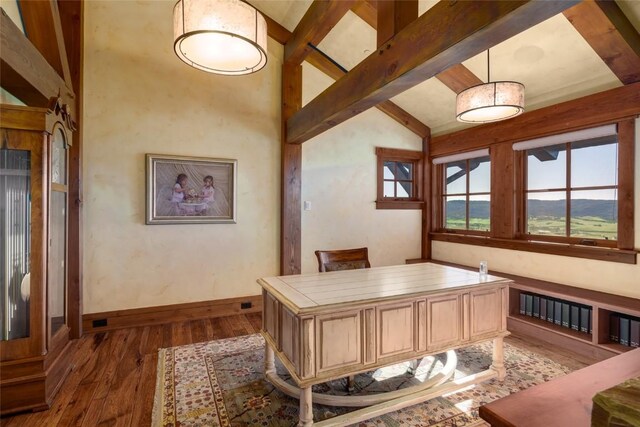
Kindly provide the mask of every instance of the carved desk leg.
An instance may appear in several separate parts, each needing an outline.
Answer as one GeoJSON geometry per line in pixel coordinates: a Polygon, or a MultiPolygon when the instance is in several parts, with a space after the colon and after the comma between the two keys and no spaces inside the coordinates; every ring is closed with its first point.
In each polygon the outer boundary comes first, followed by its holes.
{"type": "Polygon", "coordinates": [[[493,339],[493,358],[491,368],[492,369],[497,372],[499,380],[504,380],[506,376],[506,370],[504,364],[504,354],[503,341],[504,337],[500,336],[493,339]]]}
{"type": "Polygon", "coordinates": [[[298,427],[306,427],[314,425],[313,424],[312,393],[312,388],[313,387],[309,386],[300,390],[300,397],[299,401],[300,407],[298,427]]]}
{"type": "Polygon", "coordinates": [[[275,358],[274,351],[268,343],[265,343],[265,357],[264,361],[265,367],[265,378],[269,374],[276,374],[275,362],[275,358]]]}
{"type": "Polygon", "coordinates": [[[355,376],[353,375],[351,375],[347,377],[347,387],[346,385],[347,392],[349,392],[350,393],[355,391],[355,376]]]}

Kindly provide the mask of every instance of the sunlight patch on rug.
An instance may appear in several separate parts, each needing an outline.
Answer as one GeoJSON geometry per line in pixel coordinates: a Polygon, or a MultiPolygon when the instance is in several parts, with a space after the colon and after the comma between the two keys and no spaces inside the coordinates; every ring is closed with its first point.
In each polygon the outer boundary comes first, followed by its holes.
{"type": "MultiPolygon", "coordinates": [[[[264,340],[259,334],[158,350],[159,356],[152,426],[295,426],[298,420],[298,401],[280,392],[263,378],[264,340]]],[[[503,383],[495,379],[410,407],[356,424],[363,427],[376,426],[425,426],[470,427],[479,424],[478,407],[486,403],[570,372],[570,369],[531,352],[505,344],[505,362],[507,376],[503,383]]],[[[447,358],[442,354],[423,358],[414,376],[407,373],[408,363],[391,366],[355,376],[356,390],[350,395],[365,395],[412,386],[436,375],[444,365],[447,358]]],[[[487,369],[491,363],[492,346],[489,342],[456,350],[458,361],[455,379],[487,369]]],[[[345,378],[312,387],[314,392],[347,396],[345,378]]],[[[349,412],[355,409],[314,405],[314,420],[318,421],[349,412]]],[[[281,377],[291,381],[286,371],[276,358],[276,367],[281,377]]]]}

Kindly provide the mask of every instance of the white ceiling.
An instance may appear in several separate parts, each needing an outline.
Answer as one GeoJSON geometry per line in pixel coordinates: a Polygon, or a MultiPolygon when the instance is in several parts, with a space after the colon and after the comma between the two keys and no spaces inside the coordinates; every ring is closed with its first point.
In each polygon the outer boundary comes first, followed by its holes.
{"type": "MultiPolygon", "coordinates": [[[[559,14],[491,48],[491,80],[514,80],[525,84],[526,112],[536,109],[623,85],[563,15],[559,14]]],[[[456,94],[434,77],[391,99],[394,102],[431,128],[433,135],[446,133],[472,126],[457,122],[455,118],[455,100],[456,94]]],[[[346,69],[351,69],[376,49],[376,31],[352,12],[348,12],[317,47],[346,69]]],[[[251,0],[256,7],[292,32],[313,0],[251,0]]],[[[616,1],[636,29],[640,32],[640,0],[616,1]]],[[[462,63],[481,79],[486,82],[486,51],[462,63]]],[[[435,0],[420,0],[419,13],[423,13],[435,4],[435,0]]]]}

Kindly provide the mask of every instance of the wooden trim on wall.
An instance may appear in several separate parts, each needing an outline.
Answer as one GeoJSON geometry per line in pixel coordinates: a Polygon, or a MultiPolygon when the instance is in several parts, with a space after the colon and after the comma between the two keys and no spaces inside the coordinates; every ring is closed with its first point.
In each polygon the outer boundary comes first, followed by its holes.
{"type": "Polygon", "coordinates": [[[620,121],[618,125],[618,169],[620,172],[618,178],[618,247],[621,249],[634,249],[634,217],[635,203],[634,199],[635,155],[635,119],[620,121]]]}
{"type": "Polygon", "coordinates": [[[429,159],[429,146],[431,137],[430,134],[423,138],[422,150],[423,158],[423,172],[422,177],[423,197],[424,203],[422,207],[421,240],[421,258],[427,260],[431,258],[431,241],[430,232],[432,228],[432,217],[431,212],[432,196],[432,188],[431,184],[432,176],[432,165],[429,159]]]}
{"type": "Polygon", "coordinates": [[[504,239],[478,236],[454,234],[450,233],[431,233],[432,240],[497,248],[513,250],[574,257],[630,264],[636,264],[637,251],[631,250],[626,250],[611,248],[574,245],[569,244],[532,241],[513,239],[504,239]]]}
{"type": "Polygon", "coordinates": [[[514,169],[514,160],[515,156],[512,147],[508,144],[495,144],[490,147],[491,169],[490,231],[490,236],[498,238],[513,238],[515,234],[514,217],[514,204],[515,200],[514,193],[515,176],[514,169]]]}
{"type": "Polygon", "coordinates": [[[496,143],[513,142],[545,136],[556,133],[566,132],[613,122],[640,115],[640,82],[617,88],[529,112],[508,120],[479,126],[432,138],[430,157],[448,155],[486,147],[496,143]]]}
{"type": "Polygon", "coordinates": [[[249,296],[199,302],[167,305],[87,314],[83,314],[83,333],[92,333],[118,329],[162,324],[176,322],[259,312],[262,312],[262,295],[249,296]],[[106,322],[106,326],[94,326],[95,321],[106,322]],[[250,303],[252,307],[244,309],[240,307],[244,303],[250,303]]]}
{"type": "Polygon", "coordinates": [[[288,144],[286,140],[286,120],[302,107],[302,66],[297,64],[284,63],[282,67],[282,86],[281,147],[282,151],[281,172],[281,211],[280,274],[284,275],[299,274],[301,270],[301,189],[302,149],[300,145],[288,144]]]}
{"type": "Polygon", "coordinates": [[[83,263],[83,226],[82,201],[83,197],[82,188],[82,164],[83,152],[82,129],[83,124],[82,117],[83,105],[82,101],[83,89],[82,79],[83,73],[83,31],[84,25],[83,14],[84,0],[65,0],[58,3],[64,37],[64,41],[69,65],[71,84],[76,95],[75,112],[77,130],[73,132],[73,144],[69,150],[69,200],[68,207],[69,213],[68,246],[68,316],[67,323],[70,328],[70,336],[73,340],[82,336],[83,291],[82,287],[83,273],[82,267],[83,263]]]}
{"type": "Polygon", "coordinates": [[[420,200],[413,201],[391,200],[376,200],[376,209],[396,209],[413,210],[422,209],[424,205],[424,202],[420,200]]]}

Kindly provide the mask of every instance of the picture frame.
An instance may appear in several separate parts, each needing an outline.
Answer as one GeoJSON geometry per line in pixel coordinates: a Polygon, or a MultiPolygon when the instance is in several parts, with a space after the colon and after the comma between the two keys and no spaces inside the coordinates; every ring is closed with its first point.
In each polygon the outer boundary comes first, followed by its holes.
{"type": "Polygon", "coordinates": [[[146,154],[146,225],[167,224],[205,224],[236,223],[237,165],[238,160],[155,154],[146,154]]]}

